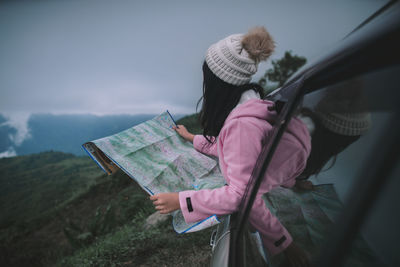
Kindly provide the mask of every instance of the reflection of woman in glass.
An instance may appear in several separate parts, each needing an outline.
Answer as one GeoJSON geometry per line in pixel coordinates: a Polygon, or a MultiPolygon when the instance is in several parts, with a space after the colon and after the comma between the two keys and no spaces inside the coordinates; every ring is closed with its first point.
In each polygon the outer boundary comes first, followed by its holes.
{"type": "MultiPolygon", "coordinates": [[[[302,174],[296,180],[303,180],[308,179],[311,175],[318,174],[330,159],[334,158],[330,168],[334,165],[336,156],[351,144],[356,141],[369,129],[371,121],[369,113],[324,113],[318,110],[314,112],[308,109],[303,109],[299,117],[309,125],[311,124],[312,144],[312,151],[308,159],[306,167],[302,174]]],[[[300,183],[295,184],[299,185],[300,183]]]]}
{"type": "Polygon", "coordinates": [[[328,169],[334,165],[336,159],[336,155],[340,153],[351,144],[359,139],[361,135],[365,134],[369,129],[371,125],[371,116],[367,109],[367,102],[362,91],[364,86],[361,81],[355,79],[344,84],[340,84],[330,88],[329,92],[317,103],[316,107],[312,110],[308,108],[303,108],[300,113],[299,117],[307,126],[312,137],[312,150],[307,162],[306,168],[303,172],[296,180],[296,186],[305,189],[312,189],[312,184],[306,181],[309,177],[320,172],[327,162],[333,159],[332,163],[328,169]]]}

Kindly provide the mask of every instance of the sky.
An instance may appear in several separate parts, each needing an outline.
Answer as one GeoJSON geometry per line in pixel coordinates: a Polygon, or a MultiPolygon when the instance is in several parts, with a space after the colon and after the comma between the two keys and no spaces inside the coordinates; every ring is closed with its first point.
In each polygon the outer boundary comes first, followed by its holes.
{"type": "MultiPolygon", "coordinates": [[[[387,1],[382,0],[312,1],[308,0],[300,1],[173,1],[64,1],[55,0],[51,1],[1,1],[0,6],[0,114],[4,114],[15,124],[24,125],[31,113],[74,114],[84,113],[99,114],[119,114],[160,113],[167,109],[173,114],[194,114],[196,104],[201,95],[202,81],[201,67],[207,47],[232,33],[244,33],[253,26],[265,26],[274,38],[278,47],[270,59],[279,59],[287,49],[309,59],[317,56],[337,42],[387,1]]],[[[270,65],[269,61],[261,64],[253,80],[257,81],[270,65]]]]}

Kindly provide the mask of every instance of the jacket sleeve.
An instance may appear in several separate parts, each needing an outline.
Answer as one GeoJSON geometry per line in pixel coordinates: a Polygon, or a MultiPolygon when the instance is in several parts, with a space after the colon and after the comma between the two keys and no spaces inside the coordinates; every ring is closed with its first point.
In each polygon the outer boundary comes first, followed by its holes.
{"type": "Polygon", "coordinates": [[[216,215],[223,215],[230,214],[236,211],[240,203],[241,199],[241,194],[228,185],[215,189],[205,189],[197,191],[191,190],[179,192],[179,197],[180,207],[185,220],[187,223],[191,223],[203,220],[204,219],[215,214],[216,215]]]}
{"type": "Polygon", "coordinates": [[[265,204],[263,199],[262,199],[261,195],[257,195],[250,213],[249,217],[249,221],[252,226],[260,233],[264,246],[271,255],[274,255],[279,253],[286,249],[291,243],[293,240],[291,236],[284,226],[280,223],[278,219],[272,214],[265,204]]]}
{"type": "Polygon", "coordinates": [[[209,143],[206,138],[202,135],[195,135],[193,141],[193,145],[196,150],[202,153],[213,156],[218,157],[217,146],[215,141],[213,144],[211,144],[209,143]]]}

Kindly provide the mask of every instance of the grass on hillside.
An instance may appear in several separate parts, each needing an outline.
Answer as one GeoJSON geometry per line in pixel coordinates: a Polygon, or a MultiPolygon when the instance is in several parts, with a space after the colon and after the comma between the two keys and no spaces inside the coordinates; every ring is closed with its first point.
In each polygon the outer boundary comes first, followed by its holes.
{"type": "Polygon", "coordinates": [[[36,217],[40,217],[43,213],[62,205],[70,200],[74,199],[89,188],[94,182],[95,178],[102,174],[98,167],[91,163],[90,159],[86,157],[76,157],[71,154],[67,154],[59,152],[44,152],[34,155],[0,159],[0,228],[6,228],[16,223],[20,223],[29,221],[36,217]]]}
{"type": "Polygon", "coordinates": [[[93,244],[78,251],[72,256],[59,261],[58,266],[190,266],[204,266],[208,265],[211,251],[208,245],[211,229],[200,232],[183,235],[178,235],[173,231],[170,220],[148,230],[143,230],[144,221],[146,216],[139,213],[134,218],[131,223],[125,225],[116,231],[103,237],[93,244]]]}

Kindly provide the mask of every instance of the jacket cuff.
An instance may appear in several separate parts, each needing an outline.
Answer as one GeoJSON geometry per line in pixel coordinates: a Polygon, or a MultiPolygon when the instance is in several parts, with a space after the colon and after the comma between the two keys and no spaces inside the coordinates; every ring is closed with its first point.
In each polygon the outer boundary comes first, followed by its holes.
{"type": "Polygon", "coordinates": [[[198,221],[198,219],[196,218],[192,203],[191,194],[195,191],[191,190],[187,190],[189,191],[183,191],[179,192],[179,197],[180,207],[184,218],[186,223],[190,223],[198,221]]]}
{"type": "Polygon", "coordinates": [[[264,243],[264,244],[266,247],[271,256],[278,254],[284,251],[293,241],[293,240],[290,234],[285,230],[285,231],[281,238],[277,240],[276,240],[272,243],[266,242],[268,243],[264,243]]]}

